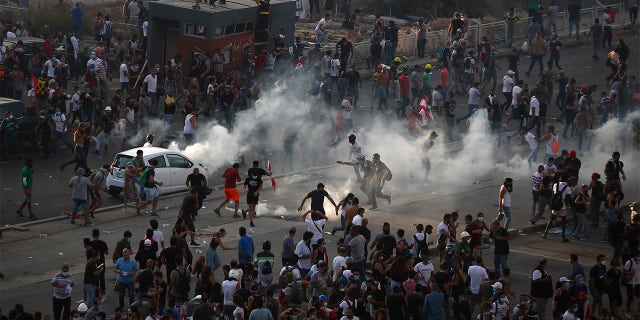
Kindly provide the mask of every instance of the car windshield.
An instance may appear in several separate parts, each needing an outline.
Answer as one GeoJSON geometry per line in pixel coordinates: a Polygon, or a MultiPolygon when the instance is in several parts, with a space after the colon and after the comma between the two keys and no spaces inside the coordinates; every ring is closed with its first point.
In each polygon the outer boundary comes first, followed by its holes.
{"type": "Polygon", "coordinates": [[[126,167],[127,163],[131,161],[132,162],[134,157],[132,156],[120,154],[118,154],[115,159],[114,162],[114,168],[123,169],[126,167]]]}

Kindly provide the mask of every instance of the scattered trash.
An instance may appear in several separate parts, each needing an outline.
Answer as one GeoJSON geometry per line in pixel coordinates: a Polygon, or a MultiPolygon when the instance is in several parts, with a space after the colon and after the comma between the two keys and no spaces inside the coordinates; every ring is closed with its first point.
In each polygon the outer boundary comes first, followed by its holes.
{"type": "Polygon", "coordinates": [[[202,241],[202,244],[206,245],[208,243],[206,241],[202,241]]]}
{"type": "Polygon", "coordinates": [[[39,234],[40,239],[41,238],[44,238],[48,236],[46,233],[43,233],[39,234]]]}
{"type": "Polygon", "coordinates": [[[201,209],[206,209],[206,206],[202,206],[201,209]]]}
{"type": "Polygon", "coordinates": [[[29,256],[28,259],[33,259],[33,257],[29,256]]]}
{"type": "Polygon", "coordinates": [[[165,210],[169,210],[169,207],[167,206],[165,206],[165,210]]]}
{"type": "Polygon", "coordinates": [[[256,231],[252,229],[249,229],[249,233],[254,234],[256,233],[256,231]]]}
{"type": "Polygon", "coordinates": [[[195,250],[196,254],[201,254],[204,252],[202,250],[198,249],[195,250]]]}
{"type": "Polygon", "coordinates": [[[228,211],[235,211],[235,209],[234,208],[230,208],[225,206],[224,209],[228,211]]]}
{"type": "Polygon", "coordinates": [[[168,224],[162,224],[163,227],[166,228],[170,227],[170,224],[166,223],[168,224]]]}
{"type": "Polygon", "coordinates": [[[439,193],[435,192],[432,192],[433,195],[437,195],[439,193]]]}
{"type": "Polygon", "coordinates": [[[114,232],[115,231],[107,230],[106,230],[102,232],[105,232],[103,233],[110,234],[114,232]]]}
{"type": "Polygon", "coordinates": [[[39,203],[37,202],[33,202],[33,205],[38,206],[39,206],[39,203]]]}
{"type": "Polygon", "coordinates": [[[63,256],[64,254],[65,253],[59,252],[58,251],[58,256],[63,256]]]}
{"type": "Polygon", "coordinates": [[[281,215],[283,216],[280,216],[282,220],[285,220],[285,216],[281,215]]]}

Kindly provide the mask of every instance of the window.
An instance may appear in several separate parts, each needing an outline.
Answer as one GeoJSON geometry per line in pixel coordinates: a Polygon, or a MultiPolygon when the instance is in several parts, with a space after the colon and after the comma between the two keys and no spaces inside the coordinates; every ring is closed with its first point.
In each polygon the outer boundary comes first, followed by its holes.
{"type": "Polygon", "coordinates": [[[158,162],[157,168],[162,168],[167,167],[167,164],[165,159],[163,155],[160,155],[153,158],[151,158],[146,162],[148,163],[152,160],[157,160],[158,162]]]}
{"type": "Polygon", "coordinates": [[[133,157],[132,156],[124,155],[117,155],[115,160],[114,163],[114,167],[117,168],[121,169],[125,168],[127,163],[133,161],[133,157]]]}
{"type": "Polygon", "coordinates": [[[179,155],[173,154],[167,154],[167,158],[169,162],[169,166],[175,168],[189,168],[193,165],[190,161],[183,157],[179,155]]]}
{"type": "Polygon", "coordinates": [[[225,26],[225,28],[224,35],[228,35],[236,33],[235,32],[235,25],[227,25],[229,26],[225,26]]]}

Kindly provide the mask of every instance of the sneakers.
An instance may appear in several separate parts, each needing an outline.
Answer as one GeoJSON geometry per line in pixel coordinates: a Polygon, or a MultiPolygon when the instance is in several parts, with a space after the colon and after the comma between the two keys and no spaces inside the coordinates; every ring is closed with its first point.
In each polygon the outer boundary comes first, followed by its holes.
{"type": "Polygon", "coordinates": [[[569,239],[565,238],[564,239],[563,237],[562,242],[565,243],[569,242],[569,239]]]}
{"type": "Polygon", "coordinates": [[[197,243],[194,241],[193,241],[189,244],[193,247],[197,247],[201,246],[201,244],[197,243]]]}
{"type": "Polygon", "coordinates": [[[64,165],[60,165],[58,166],[62,172],[63,170],[64,172],[64,165]]]}
{"type": "Polygon", "coordinates": [[[250,227],[255,227],[255,223],[254,225],[253,221],[250,221],[250,227]]]}
{"type": "Polygon", "coordinates": [[[529,220],[528,223],[533,226],[534,224],[535,226],[536,222],[531,220],[529,220]]]}
{"type": "Polygon", "coordinates": [[[155,212],[151,212],[151,214],[149,215],[156,217],[158,217],[160,215],[155,212]]]}
{"type": "Polygon", "coordinates": [[[372,210],[376,210],[378,208],[375,204],[374,206],[372,206],[368,209],[371,211],[372,210]]]}
{"type": "Polygon", "coordinates": [[[220,210],[216,208],[215,210],[214,208],[214,212],[219,216],[221,216],[220,210]]]}
{"type": "Polygon", "coordinates": [[[336,229],[338,228],[334,227],[333,226],[331,233],[331,235],[335,235],[336,229]]]}
{"type": "Polygon", "coordinates": [[[24,217],[24,213],[23,215],[22,210],[20,210],[20,209],[16,211],[16,214],[21,217],[24,217]]]}
{"type": "Polygon", "coordinates": [[[236,214],[235,215],[234,213],[233,218],[240,218],[240,215],[236,214]]]}
{"type": "Polygon", "coordinates": [[[241,211],[242,215],[243,219],[245,219],[246,221],[247,215],[247,211],[245,210],[243,210],[241,211]]]}
{"type": "Polygon", "coordinates": [[[136,207],[136,214],[139,215],[140,215],[140,209],[137,205],[136,207]]]}
{"type": "Polygon", "coordinates": [[[30,219],[33,220],[37,220],[38,219],[35,215],[31,214],[33,215],[30,215],[30,219]]]}

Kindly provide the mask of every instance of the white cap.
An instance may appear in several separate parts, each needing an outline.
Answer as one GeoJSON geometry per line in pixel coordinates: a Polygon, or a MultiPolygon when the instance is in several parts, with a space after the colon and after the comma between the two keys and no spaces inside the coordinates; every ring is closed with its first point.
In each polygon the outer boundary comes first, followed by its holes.
{"type": "Polygon", "coordinates": [[[509,75],[513,75],[516,73],[512,70],[508,70],[507,73],[509,75]]]}
{"type": "Polygon", "coordinates": [[[502,283],[500,282],[495,282],[492,286],[493,288],[501,290],[502,289],[503,289],[502,283]]]}
{"type": "Polygon", "coordinates": [[[557,281],[562,282],[570,282],[570,280],[566,277],[562,277],[557,281]]]}
{"type": "Polygon", "coordinates": [[[112,111],[112,108],[109,106],[108,105],[105,109],[105,111],[112,111]]]}
{"type": "Polygon", "coordinates": [[[78,312],[83,313],[87,312],[88,308],[86,304],[84,303],[82,303],[78,306],[77,310],[78,312]]]}
{"type": "Polygon", "coordinates": [[[151,246],[152,244],[151,240],[150,239],[146,239],[144,242],[144,245],[147,246],[151,246]]]}

